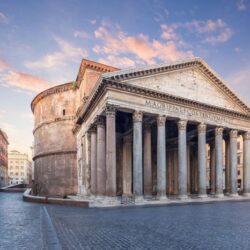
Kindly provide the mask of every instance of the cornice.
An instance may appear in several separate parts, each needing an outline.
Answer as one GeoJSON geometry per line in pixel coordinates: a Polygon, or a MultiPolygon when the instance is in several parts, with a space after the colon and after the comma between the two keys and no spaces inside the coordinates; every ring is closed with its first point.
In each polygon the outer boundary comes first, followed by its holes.
{"type": "Polygon", "coordinates": [[[111,72],[119,70],[120,69],[111,66],[100,63],[85,59],[83,59],[80,66],[79,71],[77,76],[76,81],[78,84],[79,87],[84,76],[86,69],[91,69],[98,72],[104,73],[111,72]]]}
{"type": "Polygon", "coordinates": [[[50,95],[59,93],[67,91],[72,90],[72,83],[74,82],[70,82],[55,86],[44,91],[40,93],[32,100],[31,104],[31,108],[32,112],[34,112],[34,108],[37,103],[42,99],[50,95]]]}
{"type": "Polygon", "coordinates": [[[32,160],[36,160],[36,159],[48,156],[55,155],[71,154],[76,154],[77,152],[77,150],[64,150],[66,151],[61,150],[59,151],[53,151],[45,153],[38,154],[33,157],[32,160]]]}
{"type": "Polygon", "coordinates": [[[196,108],[208,110],[214,112],[220,113],[224,115],[229,115],[237,118],[250,119],[250,112],[247,114],[242,113],[215,106],[202,103],[196,101],[175,96],[170,94],[164,93],[130,84],[125,82],[119,82],[112,80],[106,79],[102,79],[96,87],[81,111],[78,114],[77,119],[77,123],[81,123],[84,119],[86,115],[91,112],[91,108],[92,106],[98,98],[100,96],[105,92],[106,88],[110,88],[141,95],[154,98],[160,100],[167,101],[178,104],[181,104],[196,108]]]}

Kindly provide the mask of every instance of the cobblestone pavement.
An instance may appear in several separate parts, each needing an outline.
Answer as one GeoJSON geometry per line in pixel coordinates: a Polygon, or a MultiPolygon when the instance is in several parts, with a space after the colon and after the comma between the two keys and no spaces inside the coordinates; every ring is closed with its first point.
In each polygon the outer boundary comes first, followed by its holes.
{"type": "Polygon", "coordinates": [[[173,206],[169,207],[129,208],[93,209],[85,209],[81,208],[50,205],[45,206],[43,205],[22,202],[21,198],[21,194],[14,194],[0,193],[0,224],[1,228],[0,243],[0,249],[104,249],[228,249],[250,249],[250,202],[233,202],[210,204],[173,206]]]}

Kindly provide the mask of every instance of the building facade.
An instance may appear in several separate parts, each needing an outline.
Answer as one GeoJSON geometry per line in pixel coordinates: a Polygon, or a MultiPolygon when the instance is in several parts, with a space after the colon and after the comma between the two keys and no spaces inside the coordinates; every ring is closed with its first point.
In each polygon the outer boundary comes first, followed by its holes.
{"type": "Polygon", "coordinates": [[[0,188],[6,186],[8,183],[8,143],[9,145],[8,140],[7,134],[4,131],[0,129],[0,188]]]}
{"type": "MultiPolygon", "coordinates": [[[[237,141],[240,135],[243,139],[243,161],[242,165],[243,179],[243,194],[250,194],[250,109],[202,59],[195,58],[190,60],[169,64],[164,64],[124,70],[120,70],[104,65],[88,61],[88,66],[81,67],[76,81],[78,87],[75,93],[76,110],[72,135],[75,139],[77,179],[75,193],[85,197],[91,197],[95,199],[106,199],[117,200],[117,197],[133,197],[137,202],[154,197],[160,200],[165,200],[172,195],[182,199],[194,195],[206,198],[208,193],[221,198],[225,193],[234,196],[238,195],[237,156],[238,156],[237,141]],[[100,72],[90,84],[86,69],[87,67],[98,68],[100,72]],[[208,148],[210,152],[210,160],[205,156],[208,148]],[[209,180],[207,177],[209,167],[209,180]]],[[[34,179],[43,178],[55,170],[51,170],[34,179]]],[[[35,152],[37,147],[35,135],[35,152]]],[[[46,145],[44,140],[41,146],[46,145]]],[[[35,172],[37,167],[35,162],[35,172]]]]}
{"type": "Polygon", "coordinates": [[[23,154],[18,151],[14,150],[13,150],[9,152],[8,157],[8,164],[9,166],[8,171],[9,181],[9,185],[16,184],[30,184],[32,179],[32,165],[28,158],[28,154],[23,154]]]}

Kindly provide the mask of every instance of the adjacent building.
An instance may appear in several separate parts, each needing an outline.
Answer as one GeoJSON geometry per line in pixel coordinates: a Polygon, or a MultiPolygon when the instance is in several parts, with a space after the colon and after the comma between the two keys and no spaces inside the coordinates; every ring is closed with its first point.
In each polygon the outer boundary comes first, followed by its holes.
{"type": "Polygon", "coordinates": [[[242,179],[243,195],[250,195],[250,109],[220,77],[200,57],[170,64],[165,63],[156,65],[120,70],[116,68],[87,60],[82,61],[76,81],[49,89],[36,96],[32,103],[32,109],[35,117],[34,140],[34,155],[35,181],[37,193],[55,196],[64,196],[70,194],[76,194],[94,199],[117,200],[118,197],[132,197],[139,202],[154,197],[159,200],[166,200],[170,195],[183,199],[197,195],[202,198],[210,194],[220,198],[225,195],[238,196],[239,175],[242,179]],[[238,146],[239,137],[242,145],[238,146]]]}
{"type": "Polygon", "coordinates": [[[2,130],[0,128],[0,188],[6,186],[8,183],[8,144],[9,146],[7,134],[2,130]]]}
{"type": "Polygon", "coordinates": [[[9,185],[14,184],[30,184],[32,179],[32,165],[28,158],[28,155],[15,150],[13,150],[9,152],[8,159],[8,164],[9,166],[8,171],[9,181],[9,185]]]}

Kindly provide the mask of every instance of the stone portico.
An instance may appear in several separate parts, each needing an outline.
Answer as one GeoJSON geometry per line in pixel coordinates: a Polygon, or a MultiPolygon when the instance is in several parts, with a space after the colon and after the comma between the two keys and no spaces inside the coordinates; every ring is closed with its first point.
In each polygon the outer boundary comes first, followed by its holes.
{"type": "Polygon", "coordinates": [[[78,195],[98,200],[114,201],[131,197],[137,202],[153,199],[165,201],[171,197],[186,199],[193,196],[205,198],[209,195],[220,198],[226,195],[234,197],[238,196],[237,183],[237,137],[242,135],[244,142],[244,170],[243,195],[250,195],[250,108],[240,99],[234,93],[202,59],[196,59],[170,64],[165,64],[112,72],[102,74],[89,96],[85,104],[81,106],[77,113],[75,133],[77,138],[78,186],[78,195]],[[206,172],[207,164],[206,155],[208,149],[210,153],[210,160],[209,164],[210,176],[208,186],[206,172]],[[224,181],[223,173],[224,167],[226,172],[224,181]]]}

